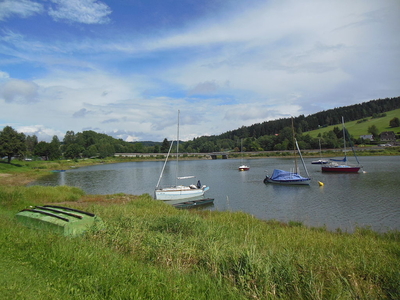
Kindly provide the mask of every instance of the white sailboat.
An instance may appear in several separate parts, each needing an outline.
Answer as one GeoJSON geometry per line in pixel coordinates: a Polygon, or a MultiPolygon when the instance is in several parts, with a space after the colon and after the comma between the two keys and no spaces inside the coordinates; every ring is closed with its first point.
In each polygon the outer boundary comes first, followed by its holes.
{"type": "Polygon", "coordinates": [[[197,184],[183,185],[178,185],[177,180],[187,179],[196,177],[194,176],[184,176],[178,177],[178,173],[179,169],[178,167],[179,163],[179,118],[180,112],[178,109],[178,119],[176,149],[176,181],[175,185],[166,187],[159,186],[163,175],[163,173],[166,165],[173,145],[173,141],[171,144],[165,161],[155,190],[155,196],[154,196],[156,200],[175,200],[199,197],[203,196],[205,192],[210,188],[205,185],[201,185],[200,180],[198,180],[197,184]]]}
{"type": "Polygon", "coordinates": [[[319,147],[320,159],[315,161],[312,161],[311,164],[326,164],[330,162],[327,160],[322,159],[321,141],[320,137],[319,140],[319,147]]]}

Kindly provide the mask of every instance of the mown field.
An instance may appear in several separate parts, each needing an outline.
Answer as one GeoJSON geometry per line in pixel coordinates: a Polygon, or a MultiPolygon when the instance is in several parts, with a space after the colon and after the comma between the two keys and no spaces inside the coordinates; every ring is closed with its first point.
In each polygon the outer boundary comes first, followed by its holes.
{"type": "MultiPolygon", "coordinates": [[[[355,121],[347,122],[344,119],[346,128],[353,137],[358,137],[362,135],[366,135],[370,133],[368,133],[368,127],[373,125],[377,126],[379,132],[389,131],[393,131],[396,133],[400,132],[400,127],[391,128],[389,125],[390,120],[396,117],[400,119],[400,109],[386,112],[386,116],[381,118],[367,118],[368,120],[364,122],[358,123],[359,120],[355,121]]],[[[309,134],[313,137],[318,137],[318,134],[322,134],[325,132],[332,131],[334,127],[338,127],[342,129],[341,123],[336,125],[330,126],[307,132],[303,134],[309,134]]]]}
{"type": "Polygon", "coordinates": [[[10,174],[0,177],[0,294],[3,299],[353,299],[400,299],[400,232],[375,233],[367,228],[358,228],[352,235],[341,231],[329,232],[322,228],[308,228],[297,222],[282,223],[272,220],[265,222],[244,213],[194,210],[178,210],[165,203],[153,200],[149,195],[85,195],[81,189],[66,186],[54,187],[32,186],[27,188],[23,183],[31,171],[35,174],[48,171],[46,166],[35,165],[35,169],[28,171],[28,166],[3,166],[0,174],[10,174]],[[71,238],[25,227],[15,220],[15,214],[24,207],[55,203],[92,212],[101,217],[107,227],[101,231],[92,230],[81,236],[71,238]],[[14,185],[7,184],[3,178],[14,177],[14,185]],[[18,183],[20,175],[24,180],[18,183]]]}

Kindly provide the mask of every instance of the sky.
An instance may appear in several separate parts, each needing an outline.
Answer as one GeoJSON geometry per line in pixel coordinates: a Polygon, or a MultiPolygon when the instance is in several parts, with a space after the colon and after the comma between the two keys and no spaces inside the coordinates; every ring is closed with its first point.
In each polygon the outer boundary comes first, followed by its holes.
{"type": "Polygon", "coordinates": [[[0,130],[6,126],[48,142],[56,135],[61,141],[67,131],[81,132],[91,130],[128,141],[159,141],[176,139],[178,110],[180,111],[180,140],[189,140],[201,136],[216,135],[245,126],[292,116],[307,115],[334,108],[400,95],[400,0],[394,0],[116,0],[0,0],[0,130]]]}

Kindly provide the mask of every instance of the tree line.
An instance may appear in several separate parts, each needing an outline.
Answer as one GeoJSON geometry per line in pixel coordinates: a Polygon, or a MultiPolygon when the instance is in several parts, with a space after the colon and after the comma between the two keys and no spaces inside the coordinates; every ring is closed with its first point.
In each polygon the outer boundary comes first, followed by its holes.
{"type": "MultiPolygon", "coordinates": [[[[362,121],[369,117],[382,117],[386,111],[400,108],[400,97],[375,100],[359,104],[327,110],[306,117],[302,115],[298,117],[275,120],[236,129],[217,136],[202,136],[186,142],[180,141],[180,152],[193,153],[204,153],[226,151],[241,151],[241,143],[244,151],[279,151],[293,149],[293,135],[294,133],[301,149],[336,148],[340,147],[343,139],[342,131],[337,125],[332,130],[314,138],[304,132],[331,125],[340,124],[342,116],[348,121],[358,120],[362,121]]],[[[55,135],[50,142],[38,141],[37,135],[27,136],[23,133],[19,133],[10,126],[6,126],[0,133],[0,158],[5,157],[9,163],[12,157],[26,158],[31,157],[39,157],[46,160],[71,159],[96,157],[101,158],[112,156],[116,153],[167,153],[171,142],[165,138],[162,142],[128,142],[103,134],[92,131],[85,131],[81,132],[67,131],[62,141],[55,135]]],[[[354,144],[361,144],[369,142],[360,138],[347,136],[351,138],[350,142],[354,144]]],[[[388,126],[398,127],[400,123],[399,118],[393,118],[388,126]]],[[[377,137],[379,133],[377,128],[372,126],[367,131],[377,137]]]]}

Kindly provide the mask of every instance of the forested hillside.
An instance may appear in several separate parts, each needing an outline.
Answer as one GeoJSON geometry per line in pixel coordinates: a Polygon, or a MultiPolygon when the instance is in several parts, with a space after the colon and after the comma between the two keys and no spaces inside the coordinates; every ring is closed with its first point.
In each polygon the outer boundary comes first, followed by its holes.
{"type": "MultiPolygon", "coordinates": [[[[323,148],[335,148],[340,147],[342,138],[341,128],[342,116],[348,122],[370,118],[382,117],[386,112],[398,109],[400,108],[400,97],[392,98],[380,99],[344,107],[335,108],[307,116],[302,115],[293,118],[294,127],[296,130],[296,136],[302,149],[318,149],[320,139],[323,148]],[[332,125],[337,125],[330,132],[325,132],[318,137],[312,137],[306,132],[320,128],[324,128],[332,125]]],[[[243,143],[244,151],[259,151],[284,150],[291,149],[292,145],[292,118],[286,118],[256,124],[246,127],[244,126],[235,130],[229,131],[217,136],[200,137],[188,142],[184,143],[184,149],[188,152],[210,152],[234,149],[239,152],[240,142],[243,138],[243,143]],[[195,149],[199,151],[192,151],[195,149]]],[[[359,136],[353,136],[353,143],[358,144],[370,143],[370,141],[360,139],[359,136]]],[[[379,138],[379,132],[375,131],[375,143],[379,138]]],[[[389,119],[387,123],[389,127],[389,119]]]]}
{"type": "MultiPolygon", "coordinates": [[[[400,121],[396,109],[400,109],[400,97],[375,100],[355,105],[331,109],[307,116],[302,115],[297,117],[264,122],[230,131],[217,136],[204,136],[185,142],[180,142],[180,152],[195,153],[203,153],[225,151],[240,151],[240,141],[243,140],[243,151],[279,151],[293,149],[293,139],[292,120],[295,128],[295,134],[301,149],[318,149],[320,141],[323,148],[336,148],[341,147],[342,139],[341,121],[343,116],[346,121],[353,125],[354,121],[378,124],[369,120],[381,118],[381,122],[386,122],[385,129],[392,128],[397,135],[400,130],[400,121]],[[317,133],[309,134],[310,130],[325,129],[317,133]]],[[[50,143],[42,141],[40,143],[35,135],[31,136],[20,133],[6,125],[0,133],[0,157],[5,157],[9,162],[14,157],[24,158],[33,157],[50,160],[54,160],[62,158],[83,158],[112,156],[116,153],[167,153],[171,141],[166,139],[162,142],[139,142],[131,143],[103,134],[92,131],[86,131],[75,133],[71,131],[67,131],[62,142],[55,135],[50,143]]],[[[380,138],[379,128],[374,125],[363,129],[363,134],[371,133],[374,141],[356,136],[351,137],[353,144],[363,144],[378,143],[380,138]]]]}
{"type": "MultiPolygon", "coordinates": [[[[305,132],[332,125],[341,124],[343,116],[346,122],[362,119],[400,108],[400,97],[396,97],[369,101],[359,104],[331,109],[307,116],[301,115],[293,119],[295,128],[299,128],[301,132],[305,132]]],[[[265,135],[271,135],[278,134],[280,130],[288,126],[291,126],[291,118],[269,121],[241,128],[227,132],[218,136],[219,138],[224,139],[246,138],[249,137],[258,138],[265,135]]]]}

